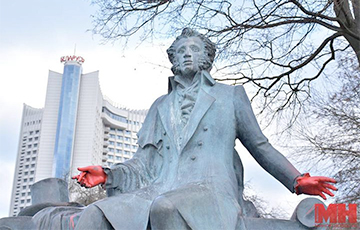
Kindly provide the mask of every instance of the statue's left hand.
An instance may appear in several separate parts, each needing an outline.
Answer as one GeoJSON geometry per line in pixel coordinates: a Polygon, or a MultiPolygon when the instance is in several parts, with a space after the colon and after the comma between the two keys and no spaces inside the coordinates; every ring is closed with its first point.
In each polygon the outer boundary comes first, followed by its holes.
{"type": "Polygon", "coordinates": [[[331,183],[338,183],[334,179],[326,177],[318,176],[311,177],[309,173],[305,173],[305,174],[297,178],[296,181],[297,183],[295,187],[296,194],[300,194],[317,195],[321,196],[325,201],[326,199],[326,195],[325,197],[324,193],[330,195],[330,196],[334,196],[334,195],[329,189],[336,191],[338,191],[336,187],[330,184],[331,183]]]}

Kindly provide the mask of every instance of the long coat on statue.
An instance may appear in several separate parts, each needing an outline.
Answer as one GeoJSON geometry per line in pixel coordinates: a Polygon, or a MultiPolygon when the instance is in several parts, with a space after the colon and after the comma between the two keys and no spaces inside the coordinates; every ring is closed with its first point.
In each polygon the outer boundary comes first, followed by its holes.
{"type": "Polygon", "coordinates": [[[292,192],[295,178],[300,174],[285,157],[270,145],[267,139],[262,133],[257,122],[246,94],[242,86],[232,86],[216,83],[206,71],[201,71],[200,85],[196,101],[187,123],[180,135],[174,135],[174,105],[175,101],[174,80],[170,77],[169,93],[157,99],[151,107],[140,132],[138,142],[139,146],[138,150],[132,159],[104,170],[108,176],[106,187],[109,197],[94,204],[101,209],[108,220],[116,229],[147,229],[151,205],[156,198],[160,196],[167,198],[172,202],[191,229],[246,229],[242,218],[250,215],[251,205],[242,198],[243,184],[243,168],[238,154],[235,150],[235,140],[239,139],[259,164],[292,192]]]}

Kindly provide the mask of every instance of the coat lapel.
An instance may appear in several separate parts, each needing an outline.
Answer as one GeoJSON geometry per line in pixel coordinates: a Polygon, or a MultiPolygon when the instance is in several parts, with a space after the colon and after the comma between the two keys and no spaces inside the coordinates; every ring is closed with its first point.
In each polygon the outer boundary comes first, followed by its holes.
{"type": "Polygon", "coordinates": [[[165,130],[166,134],[173,144],[175,144],[174,139],[174,133],[172,129],[172,123],[176,122],[174,121],[175,117],[173,108],[174,108],[173,104],[174,102],[173,98],[174,98],[173,92],[171,92],[171,93],[167,95],[164,101],[158,107],[158,112],[162,123],[165,130]]]}
{"type": "Polygon", "coordinates": [[[215,100],[215,98],[210,95],[201,88],[199,91],[199,94],[195,104],[194,107],[193,111],[191,112],[189,120],[183,131],[183,141],[181,146],[180,153],[181,153],[184,148],[187,144],[195,132],[201,120],[205,114],[209,109],[215,100]]]}
{"type": "MultiPolygon", "coordinates": [[[[216,99],[207,93],[211,89],[215,82],[211,77],[208,72],[202,71],[203,78],[206,83],[200,88],[198,96],[196,102],[192,111],[190,115],[189,120],[187,124],[182,131],[181,136],[183,137],[180,149],[180,154],[184,148],[187,144],[195,132],[201,120],[205,114],[211,106],[216,99]]],[[[167,134],[170,141],[177,147],[177,143],[174,137],[174,125],[176,117],[174,111],[174,103],[175,97],[173,89],[174,77],[169,77],[169,92],[164,100],[158,107],[158,112],[164,128],[167,134]]]]}

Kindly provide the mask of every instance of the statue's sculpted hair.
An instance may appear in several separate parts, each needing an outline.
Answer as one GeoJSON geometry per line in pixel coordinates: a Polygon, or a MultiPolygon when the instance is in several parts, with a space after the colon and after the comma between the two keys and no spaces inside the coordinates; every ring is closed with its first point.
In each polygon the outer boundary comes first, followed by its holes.
{"type": "Polygon", "coordinates": [[[180,74],[179,65],[175,56],[176,52],[177,44],[180,40],[184,38],[197,37],[203,42],[204,48],[204,56],[199,61],[199,69],[202,70],[206,70],[210,73],[215,56],[216,51],[216,47],[215,44],[202,34],[201,34],[196,31],[189,28],[184,28],[180,36],[178,36],[172,44],[167,50],[167,53],[170,61],[173,65],[171,69],[174,74],[176,75],[180,74]]]}

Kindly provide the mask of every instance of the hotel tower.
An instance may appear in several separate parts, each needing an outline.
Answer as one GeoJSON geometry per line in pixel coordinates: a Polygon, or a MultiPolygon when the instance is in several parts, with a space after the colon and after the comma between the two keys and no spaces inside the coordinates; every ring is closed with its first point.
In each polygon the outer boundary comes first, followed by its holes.
{"type": "Polygon", "coordinates": [[[9,216],[16,216],[19,211],[31,204],[30,187],[33,183],[46,178],[53,177],[68,179],[70,175],[77,175],[77,167],[92,165],[110,166],[115,163],[121,162],[132,157],[137,149],[137,134],[145,118],[147,110],[132,110],[120,106],[103,96],[99,84],[99,71],[83,74],[82,71],[83,58],[79,56],[66,56],[61,58],[61,62],[64,63],[64,69],[62,74],[57,72],[49,71],[45,105],[42,109],[33,108],[28,105],[24,104],[15,171],[9,216]]]}

